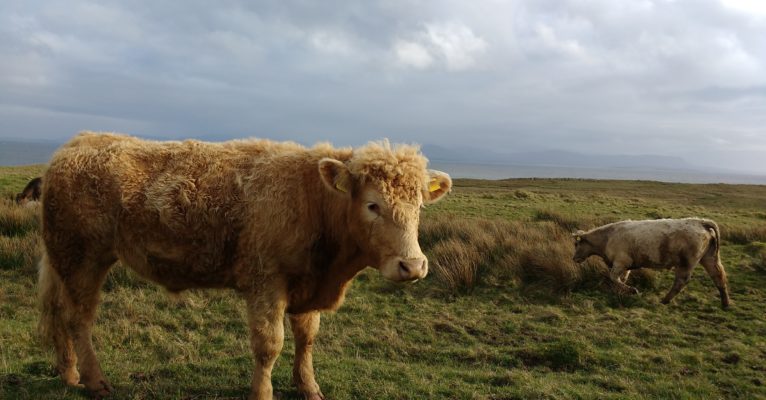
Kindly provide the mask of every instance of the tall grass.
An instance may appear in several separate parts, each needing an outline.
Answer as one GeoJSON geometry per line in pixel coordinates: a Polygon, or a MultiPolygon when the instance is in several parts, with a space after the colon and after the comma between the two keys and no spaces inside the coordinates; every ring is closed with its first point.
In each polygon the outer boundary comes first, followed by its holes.
{"type": "Polygon", "coordinates": [[[20,206],[10,199],[0,199],[0,235],[8,237],[23,236],[31,232],[37,232],[39,225],[39,215],[40,211],[38,202],[31,203],[27,206],[20,206]]]}
{"type": "Polygon", "coordinates": [[[7,199],[1,199],[0,204],[0,269],[27,269],[34,272],[34,265],[38,254],[39,240],[38,228],[39,224],[39,207],[22,207],[7,199]]]}
{"type": "Polygon", "coordinates": [[[762,242],[766,242],[766,224],[745,226],[737,225],[739,226],[732,226],[721,224],[720,226],[722,239],[735,244],[746,244],[757,241],[762,242]]]}
{"type": "Polygon", "coordinates": [[[590,285],[599,286],[607,278],[607,269],[604,264],[593,259],[581,265],[572,261],[574,246],[569,230],[562,228],[559,224],[549,221],[537,222],[454,218],[448,215],[440,215],[423,221],[420,232],[421,242],[431,261],[431,265],[437,280],[448,290],[469,291],[479,284],[494,286],[518,286],[524,288],[543,288],[555,292],[563,292],[590,285]]]}

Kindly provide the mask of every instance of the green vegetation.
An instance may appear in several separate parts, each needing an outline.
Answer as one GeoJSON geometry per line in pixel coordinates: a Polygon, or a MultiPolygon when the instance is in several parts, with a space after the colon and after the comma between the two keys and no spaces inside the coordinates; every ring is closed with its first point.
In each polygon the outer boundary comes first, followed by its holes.
{"type": "MultiPolygon", "coordinates": [[[[387,283],[375,270],[364,271],[357,279],[340,311],[324,315],[314,357],[318,381],[330,399],[523,399],[766,398],[766,186],[668,184],[652,182],[522,179],[502,181],[456,180],[453,193],[444,201],[424,210],[420,240],[431,261],[432,275],[413,285],[387,283]],[[720,310],[717,290],[700,266],[695,270],[693,280],[669,307],[658,303],[673,281],[671,273],[637,273],[630,277],[643,293],[633,297],[614,295],[602,277],[606,267],[594,260],[582,267],[572,263],[570,231],[617,220],[704,215],[717,221],[724,232],[723,261],[729,274],[733,305],[730,311],[720,310]]],[[[228,291],[192,291],[177,299],[117,266],[105,286],[94,340],[103,368],[116,388],[115,398],[237,399],[247,396],[252,366],[242,301],[228,291]]],[[[52,372],[52,353],[41,347],[36,335],[35,253],[38,243],[37,209],[22,209],[5,200],[0,206],[0,399],[84,399],[82,391],[64,386],[52,372]]],[[[290,381],[293,347],[289,334],[274,373],[274,387],[287,399],[298,398],[290,381]]],[[[0,169],[0,192],[4,199],[21,189],[40,167],[0,169]]]]}

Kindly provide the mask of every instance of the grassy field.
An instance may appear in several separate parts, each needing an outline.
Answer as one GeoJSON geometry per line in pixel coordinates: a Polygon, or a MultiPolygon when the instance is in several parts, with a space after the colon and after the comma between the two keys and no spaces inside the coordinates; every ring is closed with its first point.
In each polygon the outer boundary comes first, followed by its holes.
{"type": "MultiPolygon", "coordinates": [[[[766,186],[665,184],[656,182],[526,179],[501,181],[457,180],[452,194],[445,201],[424,210],[420,242],[431,260],[432,275],[414,285],[397,285],[383,280],[375,270],[364,271],[356,280],[339,312],[324,315],[314,357],[318,380],[328,399],[543,399],[766,398],[766,186]],[[691,282],[669,307],[658,303],[672,283],[672,273],[636,273],[630,279],[642,290],[639,296],[620,297],[604,281],[605,266],[593,260],[580,267],[571,262],[573,247],[569,232],[617,220],[701,216],[717,220],[724,234],[723,261],[729,274],[733,306],[729,311],[720,310],[717,289],[699,266],[691,282]]],[[[119,399],[237,399],[247,396],[252,368],[242,301],[228,291],[192,291],[175,300],[153,285],[139,281],[118,265],[106,284],[94,336],[95,348],[119,399]]],[[[35,251],[38,241],[37,209],[16,207],[8,199],[39,171],[39,167],[0,168],[0,399],[80,399],[82,391],[65,387],[52,372],[52,356],[36,338],[35,251]]],[[[298,398],[290,381],[293,347],[289,334],[274,373],[274,386],[284,399],[298,398]]]]}

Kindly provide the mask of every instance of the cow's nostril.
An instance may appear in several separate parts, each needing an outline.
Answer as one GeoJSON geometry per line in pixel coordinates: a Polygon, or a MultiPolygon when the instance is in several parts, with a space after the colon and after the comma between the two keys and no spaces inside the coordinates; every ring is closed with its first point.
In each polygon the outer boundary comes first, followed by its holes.
{"type": "Polygon", "coordinates": [[[401,261],[400,260],[399,265],[400,270],[406,274],[408,274],[410,273],[410,269],[408,265],[403,261],[401,261]]]}

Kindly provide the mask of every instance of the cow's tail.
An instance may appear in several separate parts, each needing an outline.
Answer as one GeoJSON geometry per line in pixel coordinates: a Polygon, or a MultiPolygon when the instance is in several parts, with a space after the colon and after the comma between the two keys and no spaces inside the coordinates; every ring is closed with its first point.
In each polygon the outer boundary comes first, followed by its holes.
{"type": "Polygon", "coordinates": [[[720,235],[720,231],[717,223],[711,220],[703,220],[702,223],[703,227],[709,231],[712,237],[711,243],[709,247],[708,252],[711,256],[715,256],[716,259],[720,259],[720,242],[721,240],[720,235]]]}
{"type": "Polygon", "coordinates": [[[714,221],[708,220],[703,220],[702,224],[710,233],[712,237],[706,253],[702,261],[702,263],[718,288],[720,295],[722,308],[728,308],[731,302],[728,291],[728,279],[720,258],[720,244],[721,240],[719,227],[714,221]]]}

